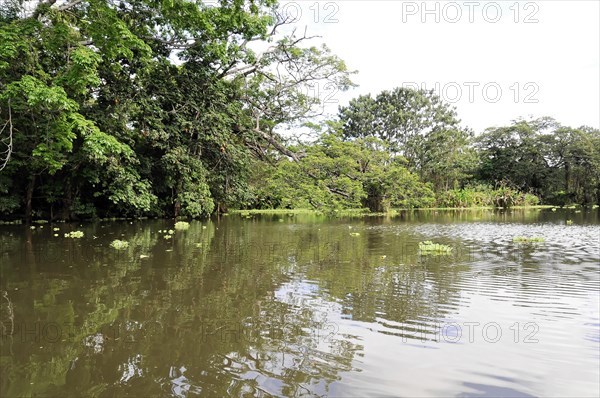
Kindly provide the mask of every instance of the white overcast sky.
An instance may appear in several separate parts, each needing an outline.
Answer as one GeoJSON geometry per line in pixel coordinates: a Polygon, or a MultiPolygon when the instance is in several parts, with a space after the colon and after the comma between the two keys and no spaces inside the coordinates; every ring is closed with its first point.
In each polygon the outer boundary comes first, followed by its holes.
{"type": "MultiPolygon", "coordinates": [[[[438,90],[438,95],[455,105],[463,124],[473,128],[477,134],[487,127],[505,125],[519,117],[552,116],[565,125],[576,127],[584,125],[600,128],[600,1],[447,1],[391,1],[340,0],[332,1],[297,0],[280,3],[290,15],[298,16],[295,26],[323,37],[323,41],[353,69],[359,70],[353,80],[360,86],[345,93],[336,93],[332,99],[340,102],[327,105],[328,112],[335,113],[338,106],[361,94],[376,94],[383,90],[406,85],[416,85],[438,90]]],[[[332,93],[321,88],[321,98],[332,93]]]]}

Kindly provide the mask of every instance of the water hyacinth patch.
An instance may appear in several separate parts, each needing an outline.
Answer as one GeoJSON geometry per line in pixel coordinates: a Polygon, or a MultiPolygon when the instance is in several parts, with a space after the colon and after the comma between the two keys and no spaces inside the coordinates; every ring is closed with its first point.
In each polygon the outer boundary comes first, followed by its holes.
{"type": "Polygon", "coordinates": [[[117,240],[112,241],[110,245],[112,247],[117,250],[123,250],[129,247],[129,243],[126,241],[124,241],[116,239],[117,240]]]}
{"type": "Polygon", "coordinates": [[[177,230],[185,230],[189,229],[190,225],[188,222],[183,221],[180,221],[176,222],[174,227],[176,231],[177,230]]]}
{"type": "Polygon", "coordinates": [[[425,241],[419,243],[419,250],[421,254],[428,255],[450,254],[452,251],[452,247],[445,245],[437,243],[433,243],[432,241],[425,241]]]}
{"type": "Polygon", "coordinates": [[[516,236],[513,238],[513,242],[518,243],[536,243],[545,242],[545,239],[542,237],[530,237],[520,236],[516,236]]]}
{"type": "Polygon", "coordinates": [[[72,231],[72,232],[64,234],[64,237],[69,238],[81,238],[84,236],[84,232],[82,231],[72,231]]]}

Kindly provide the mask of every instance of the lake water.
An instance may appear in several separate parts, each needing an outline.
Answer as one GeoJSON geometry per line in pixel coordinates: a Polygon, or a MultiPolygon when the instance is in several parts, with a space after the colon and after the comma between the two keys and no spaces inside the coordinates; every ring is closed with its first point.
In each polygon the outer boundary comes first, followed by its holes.
{"type": "Polygon", "coordinates": [[[140,397],[163,396],[452,396],[463,397],[600,396],[600,217],[597,210],[542,210],[407,212],[395,217],[332,219],[315,215],[224,216],[218,220],[192,221],[189,229],[164,237],[175,222],[167,220],[101,222],[90,224],[47,224],[31,229],[23,225],[0,225],[0,397],[35,396],[107,396],[140,397]],[[453,247],[449,255],[427,255],[419,251],[418,242],[429,240],[453,247]],[[513,243],[514,236],[544,237],[544,243],[513,243]],[[120,252],[108,245],[115,239],[127,240],[130,247],[120,252]],[[64,238],[64,232],[83,230],[83,238],[64,238]]]}

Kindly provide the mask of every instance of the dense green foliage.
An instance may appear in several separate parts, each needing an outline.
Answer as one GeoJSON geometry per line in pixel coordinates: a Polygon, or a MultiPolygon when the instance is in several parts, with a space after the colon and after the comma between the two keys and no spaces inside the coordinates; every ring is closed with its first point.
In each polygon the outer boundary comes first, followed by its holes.
{"type": "MultiPolygon", "coordinates": [[[[387,136],[373,126],[389,126],[399,119],[396,114],[385,116],[378,122],[373,122],[368,110],[363,113],[350,113],[347,108],[340,108],[340,122],[328,122],[328,129],[316,142],[296,148],[304,156],[297,162],[282,161],[275,170],[270,172],[267,203],[258,203],[256,207],[311,207],[330,210],[353,207],[363,207],[378,213],[392,207],[502,207],[538,205],[542,203],[562,205],[576,203],[591,205],[600,201],[600,130],[584,127],[575,129],[563,126],[549,118],[514,121],[511,126],[489,129],[477,137],[454,126],[441,126],[431,130],[423,129],[418,133],[408,132],[410,144],[399,144],[403,130],[393,136],[387,136]],[[407,145],[412,146],[411,154],[421,153],[423,161],[408,160],[404,155],[407,145]]],[[[433,99],[437,103],[437,96],[427,92],[420,92],[413,95],[433,99]]],[[[429,105],[423,110],[411,110],[423,117],[428,113],[429,105]]],[[[358,101],[371,101],[370,97],[360,97],[358,101]]],[[[388,106],[372,105],[371,109],[388,106]]],[[[349,106],[355,110],[357,101],[349,106]]]]}
{"type": "Polygon", "coordinates": [[[545,202],[562,205],[572,203],[592,204],[600,202],[600,130],[587,127],[574,128],[563,126],[548,117],[530,121],[522,120],[515,121],[511,126],[489,129],[476,140],[476,145],[479,151],[481,162],[477,172],[478,178],[485,181],[505,181],[513,187],[522,191],[531,192],[541,197],[545,202]]]}
{"type": "Polygon", "coordinates": [[[284,149],[274,128],[310,116],[319,101],[307,95],[306,85],[323,80],[341,90],[352,86],[345,64],[325,47],[303,47],[307,37],[275,36],[277,28],[286,23],[276,11],[274,0],[222,2],[219,7],[200,2],[139,0],[116,2],[105,0],[41,1],[31,13],[15,5],[15,12],[2,13],[0,23],[0,113],[4,121],[0,187],[0,212],[40,217],[71,218],[110,215],[202,216],[224,207],[249,203],[249,172],[259,159],[270,155],[273,147],[284,149]],[[253,51],[254,43],[271,43],[263,53],[253,51]]]}
{"type": "Polygon", "coordinates": [[[349,69],[326,47],[306,46],[308,37],[277,33],[287,22],[278,12],[275,0],[222,1],[217,7],[200,1],[108,0],[40,1],[32,11],[26,11],[18,0],[5,2],[0,17],[0,217],[68,219],[114,216],[203,216],[230,208],[311,207],[326,210],[360,207],[379,212],[391,207],[470,206],[505,206],[544,203],[597,203],[600,199],[600,132],[594,128],[568,128],[549,118],[515,121],[512,125],[489,129],[477,137],[461,125],[455,110],[432,92],[401,88],[359,97],[340,109],[338,118],[315,125],[320,99],[307,94],[317,82],[343,90],[353,86],[349,69]],[[314,142],[288,142],[279,133],[282,128],[309,123],[321,131],[314,142]]]}
{"type": "Polygon", "coordinates": [[[426,203],[433,204],[433,193],[427,184],[423,184],[416,175],[408,170],[404,158],[392,154],[386,150],[386,143],[375,137],[369,137],[348,141],[343,140],[335,129],[335,125],[331,125],[332,130],[322,134],[317,142],[301,148],[304,155],[299,162],[282,161],[270,181],[273,191],[278,192],[281,197],[280,206],[301,207],[307,203],[316,209],[337,210],[348,208],[366,207],[377,212],[386,211],[390,206],[401,207],[412,207],[426,203]]]}

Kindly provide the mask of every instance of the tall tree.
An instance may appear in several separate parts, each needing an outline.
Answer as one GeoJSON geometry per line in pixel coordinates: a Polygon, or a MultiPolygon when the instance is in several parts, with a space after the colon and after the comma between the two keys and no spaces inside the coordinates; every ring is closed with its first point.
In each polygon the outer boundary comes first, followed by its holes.
{"type": "Polygon", "coordinates": [[[461,127],[455,109],[443,101],[432,91],[418,90],[403,87],[381,92],[375,97],[364,95],[350,101],[349,105],[339,109],[339,117],[344,125],[344,138],[349,139],[376,137],[386,144],[387,149],[394,154],[399,154],[405,157],[411,169],[418,172],[421,177],[433,179],[438,187],[447,187],[455,180],[465,178],[471,165],[471,152],[467,147],[471,133],[461,127]],[[445,172],[449,174],[438,175],[445,172]]]}
{"type": "Polygon", "coordinates": [[[402,207],[414,207],[431,205],[434,199],[433,194],[428,185],[420,181],[418,177],[407,169],[405,159],[386,150],[380,150],[387,145],[379,139],[374,137],[359,138],[351,141],[343,140],[339,122],[328,122],[328,128],[315,143],[303,145],[301,151],[306,154],[298,161],[282,161],[276,173],[271,181],[288,203],[296,206],[308,203],[315,208],[328,211],[362,207],[374,212],[387,211],[391,206],[402,207]]]}

